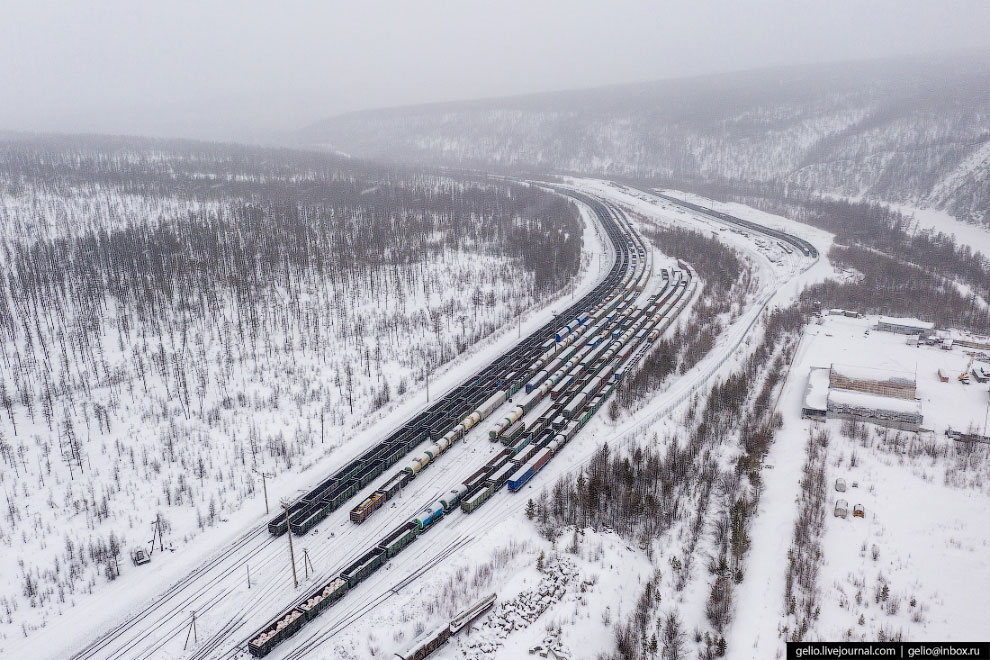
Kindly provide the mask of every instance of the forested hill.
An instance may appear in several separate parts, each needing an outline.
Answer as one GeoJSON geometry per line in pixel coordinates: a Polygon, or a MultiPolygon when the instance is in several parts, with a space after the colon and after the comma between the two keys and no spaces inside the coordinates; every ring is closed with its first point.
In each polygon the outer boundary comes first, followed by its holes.
{"type": "Polygon", "coordinates": [[[311,126],[298,134],[303,143],[331,147],[357,156],[489,168],[523,168],[651,179],[661,185],[750,187],[785,186],[949,210],[959,217],[990,223],[990,62],[990,53],[796,67],[510,98],[378,110],[344,115],[311,126]]]}

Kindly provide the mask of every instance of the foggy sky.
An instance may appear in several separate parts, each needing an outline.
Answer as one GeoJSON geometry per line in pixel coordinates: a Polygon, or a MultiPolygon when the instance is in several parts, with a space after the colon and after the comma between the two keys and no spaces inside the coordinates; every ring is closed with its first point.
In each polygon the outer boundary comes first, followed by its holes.
{"type": "Polygon", "coordinates": [[[990,2],[979,0],[653,0],[500,0],[496,1],[450,0],[255,1],[171,0],[167,2],[3,0],[0,17],[0,130],[80,132],[259,140],[347,110],[585,87],[797,63],[858,59],[990,47],[990,2]]]}

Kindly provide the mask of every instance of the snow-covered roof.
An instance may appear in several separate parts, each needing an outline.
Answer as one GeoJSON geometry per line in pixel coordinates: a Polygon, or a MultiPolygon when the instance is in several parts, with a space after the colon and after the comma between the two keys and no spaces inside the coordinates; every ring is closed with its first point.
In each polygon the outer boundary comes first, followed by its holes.
{"type": "Polygon", "coordinates": [[[828,392],[828,404],[834,404],[845,405],[864,409],[883,410],[909,414],[921,415],[921,402],[914,399],[906,399],[876,395],[863,392],[833,389],[828,392]]]}
{"type": "Polygon", "coordinates": [[[933,330],[935,327],[934,323],[919,320],[914,318],[906,317],[895,317],[881,316],[879,319],[880,323],[900,326],[933,330]]]}
{"type": "Polygon", "coordinates": [[[915,376],[913,372],[847,365],[833,363],[831,369],[833,374],[855,381],[864,381],[880,383],[893,387],[915,388],[916,384],[915,376]]]}
{"type": "Polygon", "coordinates": [[[806,391],[804,406],[807,409],[825,411],[827,408],[827,403],[829,388],[829,368],[825,367],[812,367],[809,374],[808,383],[806,391]]]}

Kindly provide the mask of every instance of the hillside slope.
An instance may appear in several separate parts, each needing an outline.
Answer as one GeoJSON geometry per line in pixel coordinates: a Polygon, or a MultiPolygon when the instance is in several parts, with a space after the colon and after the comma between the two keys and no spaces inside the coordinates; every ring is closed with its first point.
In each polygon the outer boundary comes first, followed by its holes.
{"type": "Polygon", "coordinates": [[[963,219],[990,223],[990,117],[985,100],[990,97],[990,54],[970,54],[965,56],[796,67],[547,94],[368,111],[342,115],[301,130],[299,140],[364,157],[471,167],[548,170],[652,179],[660,183],[803,188],[822,192],[945,209],[963,219]]]}

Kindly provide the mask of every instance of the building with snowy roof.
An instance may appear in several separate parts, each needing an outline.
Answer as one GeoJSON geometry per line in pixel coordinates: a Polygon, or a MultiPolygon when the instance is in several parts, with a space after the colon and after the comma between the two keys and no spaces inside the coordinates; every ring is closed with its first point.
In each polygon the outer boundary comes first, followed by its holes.
{"type": "Polygon", "coordinates": [[[822,421],[826,420],[830,377],[830,367],[812,367],[810,371],[802,409],[802,417],[822,421]]]}
{"type": "Polygon", "coordinates": [[[833,364],[828,367],[811,367],[809,374],[802,409],[802,417],[818,421],[829,419],[854,420],[909,431],[918,431],[923,420],[920,400],[916,396],[916,380],[912,373],[833,364]]]}
{"type": "Polygon", "coordinates": [[[927,322],[912,318],[902,317],[893,317],[881,316],[875,329],[882,331],[901,334],[929,335],[933,333],[935,329],[934,323],[927,322]]]}
{"type": "Polygon", "coordinates": [[[892,428],[917,432],[923,420],[920,401],[840,389],[830,389],[827,398],[827,418],[832,419],[843,419],[871,423],[892,428]]]}
{"type": "Polygon", "coordinates": [[[844,365],[832,363],[829,373],[829,388],[834,389],[840,389],[863,392],[870,394],[913,400],[917,395],[917,387],[915,374],[911,372],[844,365]]]}

